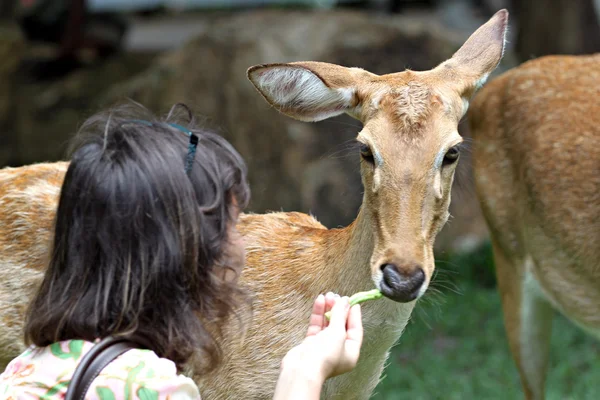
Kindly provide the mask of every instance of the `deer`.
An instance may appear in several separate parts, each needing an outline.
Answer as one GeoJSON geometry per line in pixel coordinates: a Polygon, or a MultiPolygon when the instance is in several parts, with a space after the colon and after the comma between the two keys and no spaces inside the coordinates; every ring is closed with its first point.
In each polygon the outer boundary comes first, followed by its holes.
{"type": "MultiPolygon", "coordinates": [[[[187,373],[197,382],[204,399],[272,399],[282,357],[293,347],[302,341],[314,299],[319,294],[329,292],[345,295],[376,288],[386,297],[363,307],[364,340],[358,365],[352,372],[327,380],[322,393],[324,399],[368,399],[379,381],[391,348],[399,339],[419,298],[427,291],[435,268],[433,246],[436,236],[448,219],[452,185],[463,139],[458,132],[458,124],[466,112],[470,98],[500,62],[504,52],[508,12],[502,9],[472,34],[452,57],[428,71],[405,71],[378,76],[363,69],[313,61],[257,65],[248,69],[248,78],[262,97],[279,112],[301,121],[318,121],[346,113],[362,122],[363,126],[357,136],[362,181],[364,188],[363,203],[354,222],[343,228],[328,229],[310,215],[297,212],[244,213],[239,219],[238,228],[244,239],[247,262],[239,280],[253,295],[253,312],[248,318],[244,335],[227,335],[223,346],[225,362],[213,373],[202,376],[191,362],[187,373]]],[[[21,333],[24,310],[44,271],[44,263],[60,186],[69,162],[54,162],[0,170],[0,264],[4,272],[0,285],[0,358],[5,364],[22,350],[21,333]]]]}
{"type": "Polygon", "coordinates": [[[473,163],[475,188],[490,234],[507,338],[512,355],[518,369],[525,398],[531,400],[543,399],[549,356],[549,345],[554,312],[558,311],[596,338],[600,338],[600,175],[599,81],[600,73],[600,55],[574,56],[554,55],[528,61],[493,80],[475,97],[468,117],[475,144],[473,148],[473,163]]]}

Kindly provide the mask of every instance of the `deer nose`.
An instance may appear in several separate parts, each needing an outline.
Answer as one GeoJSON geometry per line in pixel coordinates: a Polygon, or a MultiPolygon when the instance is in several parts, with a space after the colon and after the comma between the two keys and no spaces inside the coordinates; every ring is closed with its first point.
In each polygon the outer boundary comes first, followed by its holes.
{"type": "Polygon", "coordinates": [[[425,275],[424,271],[420,265],[415,265],[410,268],[403,268],[400,270],[396,264],[385,263],[381,267],[383,274],[383,278],[380,283],[380,289],[383,295],[395,301],[403,303],[412,301],[417,298],[425,280],[425,275]],[[400,272],[409,270],[411,272],[400,272]]]}

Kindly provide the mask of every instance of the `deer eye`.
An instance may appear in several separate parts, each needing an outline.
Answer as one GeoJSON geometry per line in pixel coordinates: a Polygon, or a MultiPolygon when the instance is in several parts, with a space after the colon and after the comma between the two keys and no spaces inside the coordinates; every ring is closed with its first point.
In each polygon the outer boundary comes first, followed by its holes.
{"type": "Polygon", "coordinates": [[[458,145],[451,147],[444,156],[443,165],[450,165],[456,162],[460,156],[460,152],[459,145],[458,145]]]}
{"type": "Polygon", "coordinates": [[[372,164],[374,164],[374,158],[372,152],[370,148],[367,144],[361,143],[360,146],[360,153],[362,158],[366,161],[372,164]]]}

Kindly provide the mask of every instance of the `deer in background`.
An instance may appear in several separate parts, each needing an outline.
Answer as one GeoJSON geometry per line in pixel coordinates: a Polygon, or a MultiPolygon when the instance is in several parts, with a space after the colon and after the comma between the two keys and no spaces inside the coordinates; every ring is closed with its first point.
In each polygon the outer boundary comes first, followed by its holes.
{"type": "MultiPolygon", "coordinates": [[[[503,9],[474,33],[453,57],[432,70],[420,72],[408,71],[379,76],[360,69],[317,62],[259,65],[248,69],[249,79],[266,100],[283,114],[304,121],[317,121],[345,113],[362,121],[363,128],[358,135],[364,191],[363,204],[355,221],[349,227],[329,230],[309,215],[297,213],[244,214],[238,223],[246,244],[246,265],[241,280],[255,295],[254,312],[245,337],[228,337],[224,346],[226,361],[219,370],[208,376],[196,376],[190,364],[190,373],[199,385],[204,399],[272,399],[281,360],[287,351],[303,340],[314,297],[330,291],[345,295],[374,288],[380,289],[387,298],[363,306],[365,338],[358,366],[353,372],[328,380],[321,396],[328,399],[368,399],[379,380],[390,349],[404,330],[417,299],[425,293],[434,271],[433,242],[447,220],[451,188],[462,140],[456,128],[467,108],[469,98],[497,66],[503,54],[508,15],[503,9]]],[[[60,186],[67,163],[55,163],[0,170],[0,262],[4,271],[0,286],[0,355],[4,363],[22,351],[21,334],[24,307],[43,274],[45,254],[60,186]]]]}
{"type": "Polygon", "coordinates": [[[475,99],[469,119],[476,144],[473,155],[476,188],[490,231],[507,335],[512,353],[519,370],[526,399],[543,399],[553,313],[556,309],[596,337],[600,336],[600,55],[590,56],[548,56],[528,62],[504,74],[489,84],[475,99]]]}

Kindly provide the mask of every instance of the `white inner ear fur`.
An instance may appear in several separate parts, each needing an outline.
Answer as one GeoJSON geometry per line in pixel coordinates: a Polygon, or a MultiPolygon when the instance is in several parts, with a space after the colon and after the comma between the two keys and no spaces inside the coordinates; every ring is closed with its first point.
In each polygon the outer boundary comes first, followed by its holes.
{"type": "Polygon", "coordinates": [[[476,91],[480,89],[485,83],[487,80],[489,76],[489,73],[485,73],[475,84],[475,89],[476,91]]]}
{"type": "Polygon", "coordinates": [[[463,118],[466,114],[468,110],[469,106],[469,101],[467,98],[463,97],[462,100],[462,113],[461,118],[463,118]]]}
{"type": "MultiPolygon", "coordinates": [[[[475,91],[478,91],[485,83],[489,77],[490,73],[485,73],[480,79],[475,82],[475,91]]],[[[469,106],[469,98],[465,97],[462,98],[463,106],[462,114],[461,118],[464,117],[468,110],[469,106]]],[[[504,46],[502,51],[504,52],[504,46]]]]}
{"type": "Polygon", "coordinates": [[[509,26],[508,24],[507,24],[504,30],[502,40],[502,47],[500,60],[498,65],[504,56],[506,47],[507,37],[509,26]]]}
{"type": "Polygon", "coordinates": [[[292,113],[294,117],[304,121],[317,121],[347,112],[351,104],[355,92],[353,88],[330,88],[316,75],[307,69],[299,67],[283,67],[268,68],[257,73],[254,80],[255,84],[272,103],[283,111],[292,113]]]}

